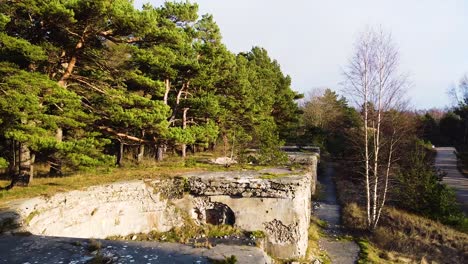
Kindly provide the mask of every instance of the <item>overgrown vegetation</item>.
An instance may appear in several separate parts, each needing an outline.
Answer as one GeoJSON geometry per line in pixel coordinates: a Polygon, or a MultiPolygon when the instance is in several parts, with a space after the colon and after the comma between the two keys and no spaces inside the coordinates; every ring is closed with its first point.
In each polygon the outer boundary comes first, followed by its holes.
{"type": "Polygon", "coordinates": [[[230,225],[213,225],[209,224],[201,225],[196,224],[191,218],[185,217],[182,225],[178,227],[175,227],[166,232],[161,232],[153,231],[146,233],[131,234],[123,237],[110,237],[107,239],[118,240],[154,241],[169,242],[186,243],[190,243],[195,246],[212,247],[208,238],[220,238],[234,236],[243,236],[248,234],[230,225]]]}
{"type": "Polygon", "coordinates": [[[423,258],[440,263],[464,263],[468,256],[467,234],[453,229],[435,221],[399,210],[395,208],[387,208],[383,214],[382,223],[374,232],[370,233],[366,231],[365,218],[365,213],[362,208],[353,203],[347,205],[343,210],[343,223],[363,239],[360,243],[361,248],[364,248],[362,255],[364,263],[404,262],[408,259],[418,262],[423,258]]]}
{"type": "Polygon", "coordinates": [[[316,218],[312,215],[310,225],[308,231],[308,246],[305,258],[305,260],[311,261],[314,258],[318,258],[323,264],[327,264],[331,263],[330,257],[328,256],[326,251],[320,249],[318,242],[321,236],[323,236],[321,229],[327,226],[326,222],[316,218]]]}
{"type": "MultiPolygon", "coordinates": [[[[179,158],[176,158],[152,165],[145,166],[131,166],[123,168],[103,169],[98,169],[90,171],[73,173],[64,177],[43,177],[37,178],[29,184],[28,188],[16,188],[9,190],[0,190],[0,204],[16,199],[27,198],[38,196],[51,196],[59,192],[64,192],[83,188],[91,186],[121,181],[144,179],[162,179],[170,177],[174,177],[185,173],[206,170],[225,170],[225,168],[220,166],[190,167],[185,167],[179,158]]],[[[0,186],[5,186],[9,184],[10,180],[0,180],[0,186]]]]}
{"type": "Polygon", "coordinates": [[[441,182],[443,175],[432,167],[433,159],[432,150],[425,147],[421,143],[417,143],[413,150],[408,155],[408,159],[404,160],[396,174],[395,180],[394,197],[393,203],[397,206],[406,210],[458,228],[464,232],[468,232],[468,218],[463,214],[455,196],[454,191],[441,182]]]}
{"type": "MultiPolygon", "coordinates": [[[[441,175],[433,167],[434,154],[431,145],[415,139],[411,144],[406,145],[406,154],[402,156],[398,169],[394,173],[388,201],[389,207],[382,212],[381,224],[371,233],[366,226],[366,216],[362,206],[364,201],[358,187],[361,183],[359,175],[349,174],[349,167],[345,172],[342,167],[338,170],[337,187],[339,191],[339,199],[343,205],[342,219],[343,223],[358,238],[361,249],[361,263],[403,263],[413,262],[418,263],[424,258],[427,262],[434,261],[441,263],[463,263],[467,257],[467,219],[461,211],[452,191],[441,183],[441,175]]],[[[353,166],[349,163],[343,166],[353,166]]]]}

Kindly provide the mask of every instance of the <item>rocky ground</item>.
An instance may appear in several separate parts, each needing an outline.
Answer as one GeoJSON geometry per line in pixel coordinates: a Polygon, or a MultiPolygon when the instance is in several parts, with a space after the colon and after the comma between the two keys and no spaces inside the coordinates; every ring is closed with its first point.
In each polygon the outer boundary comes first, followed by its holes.
{"type": "Polygon", "coordinates": [[[314,214],[320,219],[327,223],[327,227],[323,230],[326,235],[319,240],[319,247],[323,250],[325,250],[333,263],[345,264],[352,263],[356,263],[358,259],[359,249],[358,245],[354,241],[347,239],[340,223],[340,207],[337,201],[336,192],[336,188],[332,178],[334,175],[335,171],[332,164],[327,164],[323,173],[319,173],[318,179],[323,189],[322,197],[314,204],[314,214]]]}

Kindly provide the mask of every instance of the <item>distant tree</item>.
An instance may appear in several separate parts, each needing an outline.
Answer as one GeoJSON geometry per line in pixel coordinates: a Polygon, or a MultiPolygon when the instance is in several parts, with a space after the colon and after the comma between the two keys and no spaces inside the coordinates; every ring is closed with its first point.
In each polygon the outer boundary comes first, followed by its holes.
{"type": "Polygon", "coordinates": [[[463,121],[461,117],[455,113],[451,111],[450,111],[445,115],[444,115],[440,121],[440,129],[441,135],[448,139],[448,144],[456,146],[462,144],[463,140],[463,121]]]}
{"type": "Polygon", "coordinates": [[[437,119],[434,117],[433,112],[426,112],[422,115],[419,115],[418,125],[418,129],[420,133],[419,137],[424,140],[430,142],[435,145],[443,145],[447,144],[446,138],[441,134],[440,127],[440,121],[443,116],[439,117],[438,118],[436,114],[437,119]]]}
{"type": "Polygon", "coordinates": [[[368,29],[360,35],[355,45],[355,52],[344,72],[345,79],[344,90],[361,109],[363,127],[359,132],[359,148],[362,154],[362,171],[365,182],[367,224],[369,229],[375,229],[377,225],[387,197],[389,179],[396,160],[396,148],[403,134],[398,123],[403,105],[403,94],[407,84],[406,78],[398,73],[398,52],[392,40],[391,35],[380,29],[368,29]]]}
{"type": "Polygon", "coordinates": [[[313,144],[322,147],[324,152],[329,152],[336,156],[342,156],[346,150],[351,144],[347,140],[347,135],[350,129],[359,126],[359,117],[357,112],[352,107],[348,106],[348,103],[344,97],[340,97],[330,89],[326,89],[320,92],[315,91],[313,96],[306,100],[302,107],[303,115],[303,122],[307,131],[305,136],[310,140],[309,144],[313,144]]]}

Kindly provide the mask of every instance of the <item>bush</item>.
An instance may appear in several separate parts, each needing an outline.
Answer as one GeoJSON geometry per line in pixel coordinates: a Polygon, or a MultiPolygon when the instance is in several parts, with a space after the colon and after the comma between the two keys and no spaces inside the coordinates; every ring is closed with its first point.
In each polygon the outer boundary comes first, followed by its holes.
{"type": "Polygon", "coordinates": [[[0,157],[0,169],[2,169],[7,168],[9,164],[5,159],[0,157]]]}
{"type": "Polygon", "coordinates": [[[402,166],[396,177],[395,195],[396,199],[396,205],[401,208],[422,215],[449,225],[458,226],[462,227],[466,220],[456,200],[454,192],[444,184],[440,182],[441,176],[438,172],[433,169],[431,162],[431,158],[429,158],[423,146],[418,145],[409,156],[407,164],[402,166]]]}
{"type": "Polygon", "coordinates": [[[194,158],[186,158],[184,162],[184,166],[187,167],[195,167],[197,164],[197,160],[194,158]]]}

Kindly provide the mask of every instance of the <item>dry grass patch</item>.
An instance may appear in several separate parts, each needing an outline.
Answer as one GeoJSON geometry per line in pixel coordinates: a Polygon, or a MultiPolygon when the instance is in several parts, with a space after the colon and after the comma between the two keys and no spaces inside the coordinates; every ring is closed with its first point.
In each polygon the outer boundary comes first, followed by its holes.
{"type": "MultiPolygon", "coordinates": [[[[90,186],[99,185],[123,181],[143,179],[152,179],[164,177],[171,177],[191,172],[207,170],[202,167],[185,167],[177,164],[161,164],[160,166],[148,167],[138,167],[116,168],[102,170],[98,170],[91,172],[85,172],[73,174],[61,177],[50,177],[34,178],[28,187],[15,187],[9,190],[0,190],[0,207],[7,202],[18,199],[26,198],[30,198],[38,196],[51,196],[59,192],[63,192],[85,188],[90,186]]],[[[10,184],[10,181],[4,180],[0,180],[0,186],[4,187],[10,184]]]]}
{"type": "MultiPolygon", "coordinates": [[[[312,216],[308,231],[308,246],[305,259],[310,261],[316,259],[316,258],[320,259],[321,263],[327,264],[332,262],[325,251],[321,250],[318,243],[320,238],[323,234],[321,228],[325,228],[327,223],[313,216],[312,216]]],[[[308,263],[310,262],[305,262],[308,263]]]]}
{"type": "Polygon", "coordinates": [[[369,240],[371,243],[360,242],[361,248],[367,250],[368,253],[363,263],[385,263],[385,261],[396,262],[400,261],[404,262],[410,259],[419,263],[423,258],[429,261],[434,261],[438,263],[465,263],[468,259],[468,234],[461,232],[429,219],[412,214],[393,208],[387,208],[383,214],[378,228],[372,233],[365,232],[365,212],[355,204],[349,204],[343,210],[343,221],[346,226],[351,227],[365,239],[369,240]]]}

